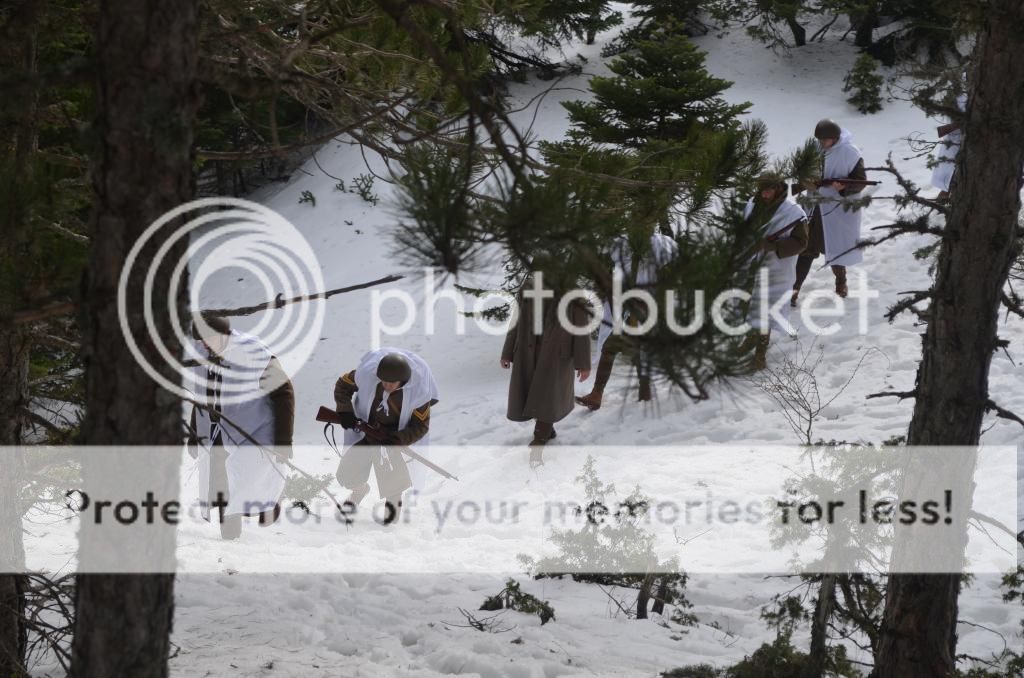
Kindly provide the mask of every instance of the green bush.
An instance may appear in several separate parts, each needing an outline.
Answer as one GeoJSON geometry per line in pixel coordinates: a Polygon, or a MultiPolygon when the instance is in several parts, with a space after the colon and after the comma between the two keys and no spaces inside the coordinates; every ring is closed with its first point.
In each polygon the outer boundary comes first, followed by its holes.
{"type": "Polygon", "coordinates": [[[878,63],[870,54],[864,53],[856,61],[852,69],[845,79],[843,91],[854,93],[846,100],[862,113],[869,114],[882,110],[881,89],[885,79],[877,72],[878,63]]]}

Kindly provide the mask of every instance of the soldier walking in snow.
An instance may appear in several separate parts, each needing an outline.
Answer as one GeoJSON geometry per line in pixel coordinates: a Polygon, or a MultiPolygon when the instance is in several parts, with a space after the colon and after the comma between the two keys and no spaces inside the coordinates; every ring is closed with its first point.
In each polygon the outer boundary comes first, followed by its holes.
{"type": "MultiPolygon", "coordinates": [[[[628,279],[633,273],[634,258],[639,258],[634,287],[653,289],[657,281],[657,271],[675,257],[678,251],[677,243],[669,236],[656,231],[652,225],[647,245],[648,249],[639,256],[635,255],[626,237],[619,238],[612,247],[612,258],[616,273],[628,279]]],[[[610,377],[616,356],[621,352],[624,343],[619,335],[611,336],[616,324],[611,303],[607,301],[603,304],[604,314],[598,338],[600,357],[591,393],[576,398],[576,402],[593,411],[600,409],[604,390],[610,377]]],[[[641,354],[637,361],[639,401],[649,401],[652,397],[650,376],[646,362],[641,354]]],[[[637,321],[626,314],[625,321],[635,326],[637,321]]]]}
{"type": "MultiPolygon", "coordinates": [[[[759,273],[752,295],[748,321],[754,329],[738,349],[743,355],[754,349],[753,370],[760,370],[766,368],[766,356],[772,329],[787,331],[774,316],[763,318],[768,312],[762,305],[765,300],[770,308],[782,298],[791,294],[796,278],[796,255],[804,251],[808,242],[807,218],[803,209],[789,198],[786,182],[778,175],[764,175],[758,179],[757,193],[746,205],[744,216],[750,226],[761,234],[758,258],[762,252],[761,267],[767,269],[767,287],[762,286],[763,276],[759,273]]],[[[784,318],[788,318],[789,304],[782,303],[777,312],[784,318]]]]}
{"type": "Polygon", "coordinates": [[[336,382],[334,394],[338,415],[345,432],[344,442],[347,448],[341,459],[336,475],[341,485],[352,491],[348,501],[357,506],[369,492],[368,480],[371,469],[375,470],[379,493],[386,503],[387,514],[384,524],[397,520],[405,490],[421,484],[425,470],[418,461],[407,462],[402,454],[402,447],[425,446],[429,439],[430,408],[438,402],[438,389],[429,367],[421,357],[409,351],[392,348],[383,348],[365,354],[356,369],[342,375],[336,382]]]}
{"type": "MultiPolygon", "coordinates": [[[[500,364],[505,369],[511,368],[508,401],[507,418],[512,421],[536,420],[531,447],[531,464],[541,464],[543,446],[557,436],[553,425],[569,414],[574,406],[574,370],[580,382],[588,378],[591,366],[590,337],[587,333],[574,334],[559,321],[557,310],[561,296],[556,292],[545,291],[552,296],[541,300],[521,290],[517,298],[518,312],[517,321],[508,331],[502,350],[500,364]],[[540,334],[535,331],[535,318],[540,320],[540,334]]],[[[591,311],[581,299],[574,299],[566,309],[567,320],[576,328],[586,327],[591,311]]],[[[532,276],[523,289],[532,285],[532,276]]]]}
{"type": "Polygon", "coordinates": [[[848,293],[846,268],[863,260],[862,250],[856,248],[861,232],[861,209],[848,204],[845,199],[862,191],[865,186],[844,183],[844,180],[865,181],[866,175],[860,150],[851,143],[852,134],[830,119],[823,119],[816,124],[815,135],[824,153],[823,185],[815,187],[812,197],[814,203],[807,250],[798,257],[791,306],[796,306],[799,292],[815,258],[824,253],[834,275],[836,294],[844,299],[848,293]]]}
{"type": "MultiPolygon", "coordinates": [[[[931,184],[940,190],[936,200],[943,201],[948,199],[956,161],[962,141],[962,133],[958,123],[952,122],[940,128],[941,139],[939,145],[938,157],[931,176],[931,184]]],[[[961,94],[957,100],[957,108],[963,113],[966,109],[966,94],[961,94]]]]}
{"type": "Polygon", "coordinates": [[[192,435],[189,450],[198,461],[201,509],[205,519],[210,520],[210,506],[218,509],[222,539],[238,539],[242,533],[242,516],[259,516],[260,526],[272,525],[280,515],[280,500],[286,480],[280,462],[291,457],[295,399],[292,384],[269,349],[255,337],[232,329],[226,319],[203,314],[193,325],[193,335],[199,344],[197,348],[212,364],[197,368],[197,383],[206,385],[205,392],[197,396],[197,401],[206,403],[207,407],[194,407],[191,416],[192,435]]]}

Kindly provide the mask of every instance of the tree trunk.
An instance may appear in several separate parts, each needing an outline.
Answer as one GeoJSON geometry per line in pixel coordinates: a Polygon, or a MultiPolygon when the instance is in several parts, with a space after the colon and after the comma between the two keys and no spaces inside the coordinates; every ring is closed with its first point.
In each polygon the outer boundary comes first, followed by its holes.
{"type": "Polygon", "coordinates": [[[0,328],[0,445],[9,446],[3,452],[0,476],[0,676],[6,678],[26,675],[24,668],[26,637],[26,629],[23,623],[24,601],[23,597],[25,558],[23,539],[22,489],[24,484],[24,454],[19,446],[22,442],[22,420],[19,413],[26,404],[28,368],[28,342],[24,333],[11,325],[0,328]]]}
{"type": "Polygon", "coordinates": [[[663,615],[664,613],[664,607],[669,594],[668,583],[669,575],[665,574],[659,580],[659,584],[654,602],[652,606],[652,613],[663,615]]]}
{"type": "MultiPolygon", "coordinates": [[[[128,250],[154,220],[190,199],[194,191],[191,158],[193,127],[199,100],[196,78],[197,50],[197,0],[100,0],[96,30],[96,112],[92,133],[96,141],[92,172],[95,195],[90,258],[83,299],[83,348],[86,365],[86,413],[82,435],[89,445],[173,445],[181,442],[180,403],[174,395],[163,390],[136,364],[122,337],[116,302],[119,278],[128,250]]],[[[87,573],[78,579],[71,675],[92,678],[123,676],[142,678],[166,676],[173,607],[173,574],[120,575],[87,573]]],[[[152,311],[158,334],[171,348],[177,345],[171,327],[172,315],[184,315],[186,284],[170,290],[170,266],[161,267],[154,278],[152,311]]],[[[169,233],[165,232],[141,253],[130,279],[125,321],[147,355],[156,356],[152,341],[147,341],[141,290],[147,264],[169,233]]],[[[138,477],[154,477],[154,484],[177,483],[180,458],[170,455],[150,469],[126,468],[138,477]]],[[[120,470],[88,454],[83,460],[84,484],[120,470]]],[[[171,247],[166,258],[175,263],[185,256],[186,241],[171,247]]],[[[82,561],[92,546],[84,521],[79,550],[82,561]]],[[[170,530],[160,547],[174,550],[174,533],[170,530]]],[[[176,384],[180,379],[168,365],[161,372],[176,384]]],[[[133,456],[121,454],[121,463],[131,468],[133,456]]]]}
{"type": "MultiPolygon", "coordinates": [[[[7,291],[0,300],[0,446],[9,446],[2,452],[0,476],[0,676],[15,677],[27,675],[24,664],[27,636],[24,618],[25,555],[24,551],[22,493],[24,484],[23,413],[28,406],[29,340],[27,333],[10,320],[12,314],[31,303],[24,291],[24,252],[29,235],[25,183],[31,173],[30,160],[36,146],[38,92],[34,90],[15,105],[15,134],[10,169],[10,180],[2,190],[6,208],[0,218],[0,262],[7,291]]],[[[9,42],[11,51],[4,54],[1,62],[11,71],[30,76],[37,74],[38,3],[30,2],[20,8],[18,40],[9,42]]],[[[0,41],[14,36],[0,34],[0,41]]]]}
{"type": "Polygon", "coordinates": [[[823,675],[826,667],[828,648],[828,624],[835,608],[835,593],[837,582],[837,575],[829,573],[823,574],[819,586],[819,591],[811,623],[811,642],[807,660],[801,672],[801,678],[817,678],[823,675]]]}
{"type": "Polygon", "coordinates": [[[650,599],[651,589],[653,585],[655,577],[654,573],[649,572],[642,581],[639,591],[636,603],[636,619],[647,619],[647,607],[650,599]]]}
{"type": "Polygon", "coordinates": [[[851,24],[855,26],[855,38],[854,43],[858,48],[865,49],[871,46],[873,42],[873,32],[878,23],[877,8],[876,3],[871,3],[863,7],[861,11],[850,15],[851,24]]]}
{"type": "MultiPolygon", "coordinates": [[[[988,373],[996,342],[1000,298],[1016,248],[1024,145],[1018,122],[1024,118],[1024,43],[1024,4],[1017,0],[994,0],[988,6],[985,23],[974,52],[963,144],[958,158],[951,207],[940,251],[921,364],[918,370],[915,407],[908,434],[908,445],[977,445],[988,398],[988,373]]],[[[876,675],[882,678],[952,675],[954,671],[959,574],[939,575],[893,575],[889,581],[876,675]]]]}
{"type": "Polygon", "coordinates": [[[799,23],[794,15],[785,17],[786,22],[793,35],[794,41],[794,45],[797,47],[801,47],[806,45],[806,28],[799,23]]]}

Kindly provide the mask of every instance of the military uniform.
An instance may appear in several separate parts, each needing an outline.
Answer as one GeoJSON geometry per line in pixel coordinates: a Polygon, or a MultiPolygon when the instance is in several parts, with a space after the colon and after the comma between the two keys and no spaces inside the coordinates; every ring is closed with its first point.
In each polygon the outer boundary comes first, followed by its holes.
{"type": "MultiPolygon", "coordinates": [[[[371,404],[368,424],[384,433],[386,437],[381,442],[364,437],[357,442],[343,455],[337,474],[339,481],[348,489],[354,489],[368,482],[374,453],[380,445],[397,446],[410,446],[421,440],[429,432],[430,408],[438,400],[432,400],[413,411],[406,428],[398,429],[404,394],[401,388],[389,394],[385,393],[382,384],[378,381],[375,394],[371,404]]],[[[353,399],[358,390],[354,370],[343,375],[337,380],[334,393],[337,412],[342,413],[354,413],[353,399]]]]}

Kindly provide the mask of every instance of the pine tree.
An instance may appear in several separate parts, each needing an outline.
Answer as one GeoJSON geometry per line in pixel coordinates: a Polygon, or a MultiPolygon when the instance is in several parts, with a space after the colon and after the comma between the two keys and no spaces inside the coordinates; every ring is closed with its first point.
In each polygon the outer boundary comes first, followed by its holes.
{"type": "Polygon", "coordinates": [[[636,52],[618,57],[609,65],[614,77],[594,77],[590,84],[594,102],[565,102],[573,128],[569,137],[576,140],[619,145],[630,148],[637,148],[652,140],[682,142],[698,134],[738,127],[737,117],[749,108],[750,104],[730,105],[719,96],[733,83],[711,76],[704,68],[705,55],[682,34],[668,33],[636,43],[636,52]]]}
{"type": "Polygon", "coordinates": [[[877,72],[878,62],[870,54],[864,53],[858,57],[852,69],[845,79],[843,92],[853,92],[847,101],[858,109],[861,113],[870,114],[882,110],[881,89],[885,79],[877,72]]]}

